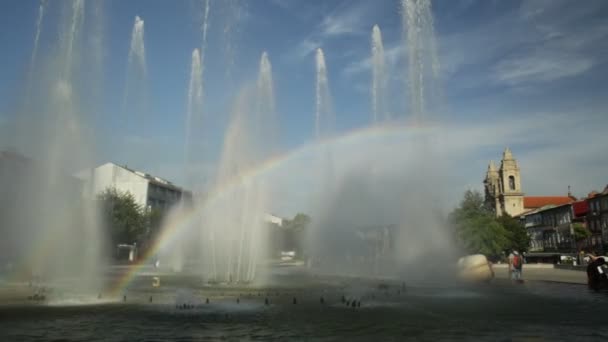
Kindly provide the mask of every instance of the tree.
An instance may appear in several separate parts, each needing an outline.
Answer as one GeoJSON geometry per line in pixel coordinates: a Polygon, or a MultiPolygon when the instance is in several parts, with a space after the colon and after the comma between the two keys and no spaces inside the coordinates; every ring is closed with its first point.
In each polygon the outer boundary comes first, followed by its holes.
{"type": "Polygon", "coordinates": [[[287,220],[289,219],[284,220],[283,226],[286,232],[285,239],[285,247],[291,249],[295,250],[298,256],[302,256],[304,249],[304,241],[307,229],[312,219],[307,215],[302,213],[297,213],[292,220],[287,220]]]}
{"type": "Polygon", "coordinates": [[[292,229],[299,232],[303,231],[307,228],[311,221],[310,217],[308,215],[301,213],[297,213],[292,220],[287,220],[287,225],[289,229],[292,229]]]}
{"type": "Polygon", "coordinates": [[[150,238],[153,239],[160,233],[160,229],[162,228],[162,224],[164,219],[164,212],[158,208],[154,208],[146,212],[145,216],[145,220],[149,231],[150,238]]]}
{"type": "Polygon", "coordinates": [[[503,214],[502,216],[497,219],[498,223],[502,225],[506,229],[509,234],[508,236],[509,242],[507,249],[512,250],[516,250],[520,252],[524,252],[528,250],[530,243],[530,237],[524,225],[523,225],[516,219],[507,214],[503,214]]]}
{"type": "Polygon", "coordinates": [[[133,195],[129,192],[120,192],[113,188],[109,188],[97,196],[101,204],[102,216],[112,242],[114,245],[123,243],[128,244],[135,243],[146,231],[146,219],[141,206],[137,204],[133,195]]]}
{"type": "Polygon", "coordinates": [[[577,249],[581,250],[581,246],[586,239],[591,236],[591,232],[581,223],[577,222],[578,223],[573,223],[573,227],[574,239],[576,241],[577,245],[577,249]]]}
{"type": "Polygon", "coordinates": [[[510,234],[495,218],[492,212],[486,208],[482,195],[477,191],[469,190],[465,192],[464,197],[459,206],[450,213],[449,219],[455,230],[457,240],[465,252],[473,254],[480,253],[490,257],[497,257],[509,246],[510,240],[510,234]]]}

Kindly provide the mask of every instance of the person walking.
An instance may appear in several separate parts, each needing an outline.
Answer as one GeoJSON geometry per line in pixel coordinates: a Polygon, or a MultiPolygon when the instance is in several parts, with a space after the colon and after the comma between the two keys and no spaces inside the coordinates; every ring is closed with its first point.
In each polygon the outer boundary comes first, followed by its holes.
{"type": "Polygon", "coordinates": [[[509,262],[509,266],[510,278],[515,281],[521,281],[523,264],[523,260],[522,256],[518,253],[519,252],[515,250],[508,256],[509,262]]]}

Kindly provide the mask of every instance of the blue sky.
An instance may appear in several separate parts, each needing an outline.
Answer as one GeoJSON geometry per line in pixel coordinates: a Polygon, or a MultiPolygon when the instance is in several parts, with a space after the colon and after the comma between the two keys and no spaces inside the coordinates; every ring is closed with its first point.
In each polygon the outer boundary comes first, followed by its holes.
{"type": "MultiPolygon", "coordinates": [[[[608,139],[603,137],[608,127],[607,113],[608,9],[607,1],[502,1],[462,0],[432,2],[440,65],[442,122],[464,135],[453,137],[462,142],[450,172],[455,174],[450,196],[456,198],[468,187],[479,188],[489,158],[498,160],[504,146],[510,146],[521,164],[524,190],[530,194],[563,194],[569,184],[579,196],[608,183],[606,176],[608,139]]],[[[377,23],[382,31],[390,76],[391,111],[397,120],[408,118],[406,61],[399,1],[336,0],[326,1],[270,0],[266,1],[211,1],[204,78],[204,121],[206,126],[198,157],[200,172],[213,174],[232,103],[242,85],[255,79],[261,52],[268,51],[273,68],[280,131],[279,150],[288,151],[311,142],[314,137],[314,49],[322,46],[326,56],[336,118],[336,135],[342,135],[370,124],[370,35],[372,26],[377,23]]],[[[110,160],[161,175],[179,182],[183,181],[182,162],[187,90],[192,49],[202,47],[203,1],[105,1],[97,3],[88,0],[84,26],[89,29],[99,20],[101,75],[94,79],[100,86],[99,99],[93,110],[99,114],[90,121],[95,133],[96,163],[110,160]],[[145,21],[145,41],[148,75],[145,81],[147,110],[144,114],[124,113],[121,107],[125,89],[129,41],[135,14],[145,21]],[[140,122],[139,129],[125,128],[125,121],[140,122]]],[[[32,0],[0,1],[0,129],[5,132],[20,111],[32,49],[39,2],[32,0]]],[[[57,46],[58,28],[66,1],[47,2],[38,51],[38,63],[43,63],[57,46]]],[[[0,138],[0,148],[16,145],[6,135],[0,138]]],[[[82,57],[85,64],[94,52],[87,51],[82,57]]]]}

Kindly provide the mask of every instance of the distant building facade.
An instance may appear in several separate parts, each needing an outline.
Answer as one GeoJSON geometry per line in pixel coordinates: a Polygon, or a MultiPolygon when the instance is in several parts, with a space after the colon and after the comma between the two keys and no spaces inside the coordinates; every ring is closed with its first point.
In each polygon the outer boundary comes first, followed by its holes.
{"type": "Polygon", "coordinates": [[[604,243],[608,241],[608,187],[607,185],[601,193],[595,192],[590,193],[587,199],[588,207],[588,212],[586,216],[587,226],[591,233],[591,243],[594,248],[597,248],[604,243]]]}
{"type": "Polygon", "coordinates": [[[96,196],[109,188],[113,188],[121,192],[128,192],[132,194],[137,204],[148,210],[154,209],[163,211],[167,210],[182,200],[189,201],[193,200],[191,192],[185,190],[164,179],[140,171],[136,171],[113,163],[107,163],[91,170],[83,171],[78,175],[86,181],[85,191],[89,197],[96,196]]]}
{"type": "Polygon", "coordinates": [[[283,225],[284,219],[280,217],[273,214],[265,213],[264,215],[264,219],[266,222],[275,224],[280,227],[284,226],[283,225]]]}
{"type": "Polygon", "coordinates": [[[550,205],[528,212],[521,217],[531,238],[529,252],[554,252],[571,253],[576,247],[572,232],[572,226],[574,215],[571,204],[557,205],[550,205]]]}

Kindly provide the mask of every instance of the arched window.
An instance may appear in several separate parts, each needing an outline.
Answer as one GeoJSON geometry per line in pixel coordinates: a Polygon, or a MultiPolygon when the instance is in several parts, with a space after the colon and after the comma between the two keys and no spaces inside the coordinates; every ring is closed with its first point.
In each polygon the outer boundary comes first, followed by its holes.
{"type": "Polygon", "coordinates": [[[514,176],[509,176],[509,189],[511,190],[515,190],[515,180],[514,176]]]}

